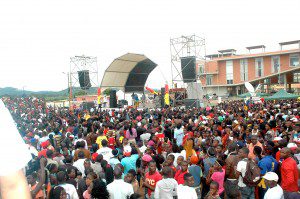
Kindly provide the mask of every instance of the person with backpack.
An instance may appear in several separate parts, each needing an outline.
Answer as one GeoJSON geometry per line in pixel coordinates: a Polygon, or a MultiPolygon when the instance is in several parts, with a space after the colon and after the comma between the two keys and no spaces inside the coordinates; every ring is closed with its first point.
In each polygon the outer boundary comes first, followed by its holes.
{"type": "Polygon", "coordinates": [[[227,192],[228,192],[234,188],[234,189],[238,189],[238,176],[235,175],[235,168],[237,165],[240,159],[239,160],[237,149],[238,149],[238,145],[235,143],[233,143],[228,146],[228,155],[225,161],[226,161],[225,179],[226,179],[224,183],[225,193],[226,198],[230,198],[229,197],[227,194],[227,192]]]}
{"type": "Polygon", "coordinates": [[[238,163],[236,169],[236,173],[239,177],[238,184],[241,195],[243,199],[254,199],[255,197],[254,190],[255,192],[255,186],[259,183],[260,175],[260,170],[258,166],[252,160],[248,159],[249,152],[249,148],[244,147],[239,150],[238,155],[241,160],[238,163]]]}
{"type": "MultiPolygon", "coordinates": [[[[271,145],[267,145],[266,147],[265,145],[265,155],[258,163],[258,165],[261,170],[261,176],[263,176],[268,172],[277,172],[278,167],[278,163],[274,157],[272,156],[273,152],[273,148],[271,145]]],[[[258,190],[259,198],[264,198],[264,196],[267,190],[267,187],[264,181],[264,177],[258,185],[258,190]]]]}

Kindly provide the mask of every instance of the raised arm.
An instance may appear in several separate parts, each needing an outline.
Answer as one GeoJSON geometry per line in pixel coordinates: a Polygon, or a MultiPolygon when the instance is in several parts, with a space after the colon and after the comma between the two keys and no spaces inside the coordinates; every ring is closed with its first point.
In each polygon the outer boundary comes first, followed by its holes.
{"type": "Polygon", "coordinates": [[[40,159],[40,178],[38,183],[34,190],[31,191],[32,198],[35,198],[37,193],[41,190],[42,187],[45,182],[45,177],[46,179],[45,172],[45,167],[47,160],[45,158],[41,158],[43,159],[40,159]]]}

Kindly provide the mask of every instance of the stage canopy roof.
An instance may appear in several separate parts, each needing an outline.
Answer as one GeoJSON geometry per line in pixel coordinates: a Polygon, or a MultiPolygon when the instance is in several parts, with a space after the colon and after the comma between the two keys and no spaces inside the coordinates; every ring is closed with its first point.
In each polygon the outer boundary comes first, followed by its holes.
{"type": "Polygon", "coordinates": [[[145,84],[149,74],[154,70],[157,64],[152,61],[144,55],[128,53],[115,59],[106,70],[103,77],[101,84],[102,89],[110,88],[114,88],[119,89],[125,92],[143,92],[145,84]]]}

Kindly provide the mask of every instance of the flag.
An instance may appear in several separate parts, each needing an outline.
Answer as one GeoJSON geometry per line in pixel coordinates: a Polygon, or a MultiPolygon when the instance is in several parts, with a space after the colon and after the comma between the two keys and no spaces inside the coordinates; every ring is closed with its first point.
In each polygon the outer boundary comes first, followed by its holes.
{"type": "Polygon", "coordinates": [[[164,98],[165,102],[165,105],[170,105],[169,92],[169,88],[167,83],[165,86],[165,94],[164,98]]]}
{"type": "Polygon", "coordinates": [[[146,86],[145,89],[146,87],[146,91],[147,90],[152,94],[158,95],[159,94],[152,89],[146,86]]]}
{"type": "Polygon", "coordinates": [[[98,105],[101,104],[101,88],[98,88],[97,93],[97,101],[98,105]]]}

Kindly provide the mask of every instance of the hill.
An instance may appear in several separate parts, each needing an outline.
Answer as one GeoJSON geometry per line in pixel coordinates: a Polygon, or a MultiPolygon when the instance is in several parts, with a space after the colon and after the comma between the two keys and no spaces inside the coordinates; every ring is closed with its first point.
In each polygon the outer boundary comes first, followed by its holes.
{"type": "MultiPolygon", "coordinates": [[[[31,95],[32,96],[33,96],[49,98],[59,98],[64,99],[68,97],[68,88],[60,91],[35,91],[21,90],[16,88],[10,87],[3,87],[5,88],[0,88],[0,97],[5,96],[18,97],[26,95],[25,96],[31,95]]],[[[84,95],[85,93],[82,89],[78,87],[74,87],[73,90],[73,95],[84,95]]],[[[86,91],[87,96],[88,95],[93,95],[97,94],[97,88],[95,87],[93,87],[86,91]]]]}

